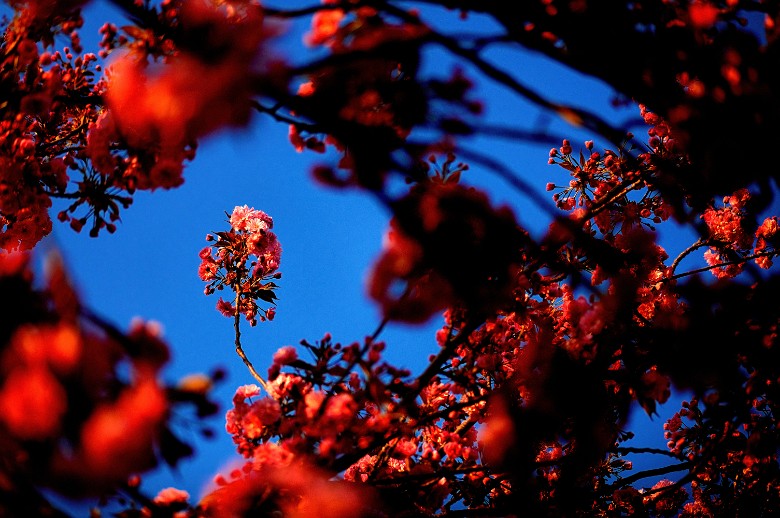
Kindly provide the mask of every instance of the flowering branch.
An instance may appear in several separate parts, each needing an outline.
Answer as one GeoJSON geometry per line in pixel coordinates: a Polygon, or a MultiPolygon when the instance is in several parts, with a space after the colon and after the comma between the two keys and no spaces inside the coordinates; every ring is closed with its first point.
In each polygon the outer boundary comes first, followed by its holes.
{"type": "Polygon", "coordinates": [[[404,395],[407,402],[411,402],[418,396],[420,392],[439,372],[444,363],[452,357],[458,345],[464,343],[468,338],[471,332],[478,328],[480,324],[476,322],[470,321],[459,330],[458,334],[453,336],[451,328],[446,342],[439,352],[430,362],[426,368],[414,381],[411,385],[412,391],[404,395]]]}
{"type": "Polygon", "coordinates": [[[743,264],[751,260],[764,257],[771,258],[780,255],[780,251],[776,250],[770,250],[749,255],[735,259],[714,264],[671,276],[660,280],[659,282],[666,282],[708,271],[718,268],[734,265],[743,264]]]}
{"type": "Polygon", "coordinates": [[[604,492],[609,493],[615,489],[628,486],[639,480],[646,478],[659,476],[675,472],[690,470],[694,465],[694,463],[687,461],[677,464],[669,465],[642,471],[621,479],[613,484],[605,487],[604,492]]]}
{"type": "Polygon", "coordinates": [[[234,304],[219,298],[217,308],[223,315],[234,318],[235,344],[236,352],[248,368],[253,377],[266,389],[266,382],[257,372],[243,350],[240,339],[240,318],[243,314],[252,326],[256,325],[258,317],[261,321],[274,319],[277,284],[272,281],[282,276],[278,271],[281,249],[277,237],[271,230],[273,226],[273,219],[263,212],[246,206],[236,206],[229,218],[231,229],[226,232],[218,232],[208,235],[206,240],[213,243],[200,251],[201,262],[199,273],[200,279],[208,283],[204,293],[208,295],[228,287],[235,292],[234,304]],[[272,307],[262,308],[257,301],[269,303],[272,307]]]}

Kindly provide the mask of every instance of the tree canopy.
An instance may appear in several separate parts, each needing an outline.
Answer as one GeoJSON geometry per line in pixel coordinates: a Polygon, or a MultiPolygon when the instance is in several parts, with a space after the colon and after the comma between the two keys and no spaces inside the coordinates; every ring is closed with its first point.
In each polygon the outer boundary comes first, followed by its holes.
{"type": "Polygon", "coordinates": [[[292,6],[243,0],[112,0],[125,25],[103,24],[99,49],[82,47],[83,0],[12,0],[0,50],[0,499],[1,516],[66,516],[56,497],[92,500],[101,512],[127,517],[340,516],[774,516],[780,512],[778,445],[780,280],[773,262],[780,253],[773,146],[780,138],[780,2],[772,0],[525,0],[332,0],[292,6]],[[178,188],[203,141],[219,129],[245,127],[256,114],[287,130],[293,149],[322,156],[308,174],[323,186],[363,193],[391,214],[383,249],[372,265],[366,289],[384,317],[372,334],[346,345],[330,336],[278,348],[270,366],[255,365],[241,343],[252,327],[274,319],[283,266],[273,218],[254,200],[227,210],[225,227],[208,232],[197,273],[235,337],[234,348],[255,382],[237,387],[226,415],[226,430],[245,462],[199,501],[172,486],[147,495],[138,478],[161,464],[175,465],[194,452],[173,414],[187,413],[195,424],[221,411],[211,389],[223,376],[216,370],[168,385],[159,376],[171,353],[156,325],[139,321],[126,328],[101,316],[100,301],[81,301],[63,264],[51,256],[43,273],[32,266],[37,244],[59,224],[97,238],[120,228],[138,192],[178,188]],[[524,83],[521,61],[494,58],[496,51],[529,50],[613,88],[615,103],[632,107],[636,118],[621,126],[596,109],[554,99],[524,83]],[[582,143],[518,116],[516,126],[486,123],[474,81],[489,82],[593,136],[582,143]],[[443,314],[444,326],[429,339],[438,347],[419,373],[386,361],[382,333],[388,322],[424,323],[443,314]],[[462,144],[476,137],[549,144],[549,179],[527,178],[517,157],[495,156],[462,144]],[[692,394],[657,430],[667,448],[633,446],[627,417],[637,407],[652,415],[675,388],[692,394]],[[500,177],[513,189],[514,204],[499,205],[468,180],[475,168],[500,177]],[[296,22],[307,24],[305,60],[271,51],[282,30],[296,22]],[[541,234],[523,227],[515,214],[528,206],[546,215],[549,224],[541,234]],[[681,249],[669,249],[659,235],[685,228],[694,238],[681,249]],[[424,60],[434,50],[463,66],[453,71],[436,69],[424,60]],[[656,458],[657,468],[635,469],[632,458],[656,458]],[[688,267],[696,255],[705,266],[688,267]]]}

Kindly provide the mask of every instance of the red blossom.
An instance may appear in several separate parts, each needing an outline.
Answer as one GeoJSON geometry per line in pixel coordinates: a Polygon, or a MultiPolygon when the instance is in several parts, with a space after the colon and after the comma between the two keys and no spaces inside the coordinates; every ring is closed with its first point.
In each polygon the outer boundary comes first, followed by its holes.
{"type": "Polygon", "coordinates": [[[688,11],[691,25],[698,29],[707,28],[715,24],[718,18],[720,10],[706,0],[694,0],[688,8],[688,11]]]}
{"type": "Polygon", "coordinates": [[[162,388],[152,380],[139,380],[137,384],[128,389],[116,402],[99,407],[85,424],[82,433],[82,443],[85,466],[73,467],[75,469],[88,469],[93,477],[114,479],[148,468],[153,462],[154,457],[153,446],[160,432],[160,427],[169,409],[162,388]]]}
{"type": "Polygon", "coordinates": [[[253,470],[211,493],[205,498],[202,504],[206,516],[239,516],[255,513],[264,509],[280,509],[286,516],[297,517],[320,516],[324,518],[335,518],[348,515],[359,516],[371,510],[374,500],[372,493],[364,486],[331,480],[328,475],[303,462],[294,462],[286,465],[284,470],[263,469],[253,470]]]}
{"type": "Polygon", "coordinates": [[[479,438],[482,445],[483,451],[489,464],[500,464],[507,456],[508,451],[513,445],[515,434],[515,427],[512,419],[508,411],[507,405],[501,397],[496,397],[489,406],[489,416],[484,427],[480,432],[479,438]]]}
{"type": "Polygon", "coordinates": [[[770,240],[774,238],[778,233],[780,227],[778,223],[778,218],[775,216],[766,218],[756,232],[756,237],[761,238],[766,240],[770,240]]]}
{"type": "Polygon", "coordinates": [[[60,423],[67,409],[66,394],[62,386],[55,376],[45,366],[36,366],[28,368],[17,367],[7,376],[0,392],[0,419],[12,435],[23,440],[41,440],[54,438],[60,431],[60,423]]]}
{"type": "Polygon", "coordinates": [[[337,32],[344,17],[344,10],[334,8],[318,11],[312,18],[312,29],[310,33],[306,35],[306,43],[312,46],[327,44],[337,32]]]}

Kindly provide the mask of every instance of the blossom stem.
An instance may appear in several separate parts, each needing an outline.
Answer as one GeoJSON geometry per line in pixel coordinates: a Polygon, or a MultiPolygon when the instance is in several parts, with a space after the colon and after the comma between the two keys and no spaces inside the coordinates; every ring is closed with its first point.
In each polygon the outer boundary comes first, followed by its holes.
{"type": "Polygon", "coordinates": [[[240,315],[239,306],[241,289],[240,284],[240,280],[238,278],[234,287],[236,295],[234,319],[235,341],[235,348],[238,355],[243,361],[252,375],[259,383],[264,390],[268,392],[267,384],[260,374],[256,370],[251,362],[248,358],[243,350],[240,339],[240,315]]]}
{"type": "MultiPolygon", "coordinates": [[[[371,336],[371,342],[372,342],[376,341],[379,336],[382,332],[389,321],[389,317],[384,317],[383,319],[375,330],[371,336]]],[[[408,287],[407,289],[407,293],[409,291],[408,287]]]]}

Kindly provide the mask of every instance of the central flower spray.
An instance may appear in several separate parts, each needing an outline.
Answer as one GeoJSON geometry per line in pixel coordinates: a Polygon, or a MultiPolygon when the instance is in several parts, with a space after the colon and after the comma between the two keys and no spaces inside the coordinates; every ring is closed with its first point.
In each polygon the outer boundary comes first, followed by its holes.
{"type": "Polygon", "coordinates": [[[201,262],[198,273],[201,279],[208,283],[204,294],[209,295],[227,288],[233,291],[232,301],[219,298],[216,307],[223,315],[234,318],[236,351],[257,380],[266,385],[243,352],[240,341],[240,318],[242,314],[253,327],[258,321],[273,320],[275,313],[275,291],[278,287],[273,281],[282,277],[278,270],[282,249],[274,232],[272,218],[264,212],[244,205],[235,207],[229,216],[230,230],[208,234],[206,238],[211,244],[200,251],[201,262]],[[266,303],[266,307],[259,306],[259,301],[266,303]]]}
{"type": "Polygon", "coordinates": [[[276,235],[271,230],[273,226],[273,219],[262,211],[244,205],[235,207],[229,218],[231,229],[226,232],[217,232],[207,235],[206,240],[213,243],[200,251],[201,263],[199,270],[199,277],[208,284],[204,292],[208,295],[227,287],[235,293],[234,301],[228,301],[220,297],[217,303],[217,308],[224,316],[233,317],[239,313],[244,315],[251,325],[256,325],[258,317],[261,321],[273,319],[275,312],[274,304],[276,299],[275,290],[278,286],[272,281],[282,277],[278,270],[281,253],[281,248],[276,235]],[[261,299],[272,306],[264,309],[258,305],[261,299]]]}

